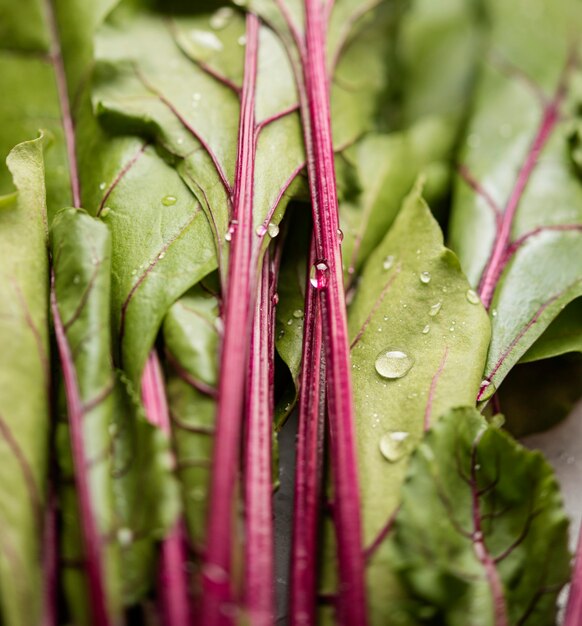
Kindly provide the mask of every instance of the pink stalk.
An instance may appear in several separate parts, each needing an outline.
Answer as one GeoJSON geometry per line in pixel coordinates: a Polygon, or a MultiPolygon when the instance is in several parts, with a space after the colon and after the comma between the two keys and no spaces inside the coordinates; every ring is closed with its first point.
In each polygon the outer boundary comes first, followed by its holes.
{"type": "Polygon", "coordinates": [[[574,570],[572,578],[563,626],[579,626],[582,622],[582,528],[579,537],[574,570]]]}
{"type": "Polygon", "coordinates": [[[249,373],[247,407],[247,425],[245,455],[245,477],[244,490],[246,530],[244,556],[244,606],[249,623],[255,626],[272,626],[274,622],[274,539],[272,493],[273,373],[273,313],[269,253],[264,259],[252,334],[249,373]]]}
{"type": "MultiPolygon", "coordinates": [[[[187,557],[182,520],[178,520],[170,533],[162,542],[160,559],[158,588],[162,618],[164,626],[187,626],[191,625],[190,604],[188,589],[188,582],[185,565],[187,557]]],[[[165,391],[163,375],[156,351],[152,349],[146,363],[142,377],[141,385],[142,399],[148,421],[168,435],[171,435],[169,413],[165,391]]]]}
{"type": "Polygon", "coordinates": [[[68,413],[71,448],[75,470],[75,483],[78,501],[82,543],[84,552],[92,626],[109,626],[113,623],[109,616],[104,582],[101,545],[102,541],[96,522],[91,495],[88,474],[88,464],[85,452],[83,426],[84,410],[81,398],[73,359],[58,307],[56,296],[53,273],[51,281],[51,304],[56,340],[63,376],[68,413]]]}
{"type": "Polygon", "coordinates": [[[574,66],[577,57],[571,55],[568,59],[557,88],[553,98],[544,108],[543,114],[536,134],[520,170],[506,205],[501,216],[497,218],[497,232],[494,246],[479,285],[479,294],[485,307],[489,309],[499,279],[512,255],[512,242],[511,237],[514,220],[520,203],[531,176],[538,162],[538,158],[555,129],[556,125],[560,120],[560,108],[567,94],[567,86],[570,73],[574,66]]]}
{"type": "Polygon", "coordinates": [[[317,260],[313,279],[322,296],[322,312],[326,357],[328,412],[334,495],[334,519],[336,527],[339,568],[340,595],[339,612],[342,625],[364,626],[367,622],[364,575],[364,557],[360,511],[360,500],[354,427],[354,417],[350,370],[350,359],[339,228],[338,206],[331,125],[329,88],[330,77],[327,69],[325,7],[319,0],[305,0],[305,18],[306,36],[303,63],[305,86],[302,110],[312,199],[316,256],[317,260]]]}
{"type": "MultiPolygon", "coordinates": [[[[305,323],[299,405],[299,425],[295,477],[295,494],[291,554],[290,597],[290,626],[311,626],[316,624],[316,609],[317,541],[321,502],[324,449],[325,407],[325,376],[322,349],[322,330],[320,293],[308,283],[305,310],[305,323]]],[[[314,244],[311,250],[311,265],[315,262],[314,244]]]]}
{"type": "Polygon", "coordinates": [[[253,208],[255,144],[255,103],[259,34],[259,20],[254,14],[247,14],[245,65],[240,112],[238,147],[233,204],[237,227],[233,234],[229,266],[228,287],[225,294],[224,325],[215,437],[207,528],[207,541],[202,574],[202,601],[200,617],[200,626],[218,626],[232,623],[233,588],[231,578],[234,525],[234,503],[240,456],[240,449],[251,325],[256,291],[256,272],[253,267],[253,208]]]}

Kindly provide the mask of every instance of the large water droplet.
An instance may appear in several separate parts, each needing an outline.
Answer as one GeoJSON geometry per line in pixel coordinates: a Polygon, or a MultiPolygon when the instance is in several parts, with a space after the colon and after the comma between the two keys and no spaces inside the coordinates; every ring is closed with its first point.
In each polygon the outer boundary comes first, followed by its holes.
{"type": "Polygon", "coordinates": [[[428,325],[425,325],[422,331],[423,334],[428,334],[430,331],[430,325],[426,324],[428,325]]]}
{"type": "Polygon", "coordinates": [[[255,231],[257,236],[262,237],[267,233],[267,227],[263,224],[262,224],[258,226],[255,231]]]}
{"type": "Polygon", "coordinates": [[[279,227],[277,224],[273,223],[269,223],[267,227],[267,230],[270,237],[273,238],[277,237],[280,231],[279,227]]]}
{"type": "Polygon", "coordinates": [[[190,39],[194,45],[196,51],[204,56],[207,56],[209,52],[217,52],[223,49],[223,45],[219,38],[213,32],[196,29],[193,29],[190,33],[190,39]]]}
{"type": "Polygon", "coordinates": [[[404,431],[389,431],[382,436],[379,442],[379,448],[381,453],[385,459],[391,462],[396,462],[406,456],[411,449],[411,445],[409,433],[404,431]]]}
{"type": "Polygon", "coordinates": [[[313,287],[317,289],[326,289],[328,282],[329,269],[327,263],[322,260],[316,262],[312,267],[310,273],[310,282],[313,287]]]}
{"type": "Polygon", "coordinates": [[[420,280],[423,284],[426,284],[430,283],[431,279],[431,274],[427,271],[422,271],[419,276],[420,280]]]}
{"type": "Polygon", "coordinates": [[[480,300],[479,296],[476,291],[472,289],[468,289],[466,293],[466,298],[469,303],[474,304],[479,304],[480,300]]]}
{"type": "Polygon", "coordinates": [[[165,206],[172,206],[176,204],[177,200],[176,196],[170,195],[166,195],[162,200],[162,204],[165,206]]]}
{"type": "Polygon", "coordinates": [[[441,302],[438,302],[430,307],[429,312],[430,317],[435,317],[440,311],[442,307],[442,306],[441,302]]]}
{"type": "Polygon", "coordinates": [[[392,268],[394,264],[395,257],[392,255],[388,255],[385,259],[383,263],[383,268],[384,270],[388,270],[392,268]]]}
{"type": "Polygon", "coordinates": [[[338,241],[339,239],[340,244],[342,243],[344,238],[344,234],[342,230],[339,227],[337,230],[338,241]]]}
{"type": "Polygon", "coordinates": [[[109,207],[105,207],[101,210],[100,215],[101,217],[105,217],[111,212],[111,208],[109,207]]]}
{"type": "Polygon", "coordinates": [[[99,189],[101,190],[105,190],[106,186],[106,184],[104,181],[99,184],[99,189]]]}
{"type": "Polygon", "coordinates": [[[212,16],[210,20],[210,26],[216,30],[220,30],[224,28],[229,24],[232,19],[234,15],[234,10],[229,7],[222,7],[215,12],[212,16]]]}
{"type": "Polygon", "coordinates": [[[410,370],[414,363],[414,359],[405,352],[399,349],[388,349],[383,351],[376,357],[375,368],[379,375],[388,379],[398,379],[404,377],[410,370]]]}
{"type": "Polygon", "coordinates": [[[125,547],[130,545],[133,541],[133,531],[129,528],[121,527],[117,532],[117,538],[120,545],[125,547]]]}
{"type": "Polygon", "coordinates": [[[237,43],[241,46],[245,46],[247,41],[246,35],[244,34],[237,39],[237,43]]]}
{"type": "Polygon", "coordinates": [[[297,309],[293,312],[293,316],[298,319],[299,319],[303,318],[304,314],[303,310],[301,309],[297,309]]]}

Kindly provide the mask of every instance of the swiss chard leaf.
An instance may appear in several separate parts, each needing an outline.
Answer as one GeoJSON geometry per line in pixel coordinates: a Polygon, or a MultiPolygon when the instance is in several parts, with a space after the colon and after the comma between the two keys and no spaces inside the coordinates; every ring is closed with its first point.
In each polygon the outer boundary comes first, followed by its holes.
{"type": "Polygon", "coordinates": [[[545,1],[539,5],[539,14],[528,16],[520,5],[493,0],[486,3],[492,27],[488,52],[483,62],[472,115],[461,157],[460,173],[453,213],[451,240],[471,281],[491,315],[493,334],[480,399],[485,399],[569,302],[582,294],[582,185],[572,166],[568,145],[569,116],[576,115],[575,83],[579,76],[577,31],[582,19],[578,2],[553,3],[545,1]]]}
{"type": "Polygon", "coordinates": [[[400,501],[400,488],[406,472],[408,457],[433,419],[451,407],[473,401],[478,388],[489,339],[489,323],[483,307],[474,303],[473,294],[454,254],[444,247],[440,230],[421,196],[421,188],[418,184],[405,201],[394,224],[367,262],[354,300],[349,310],[352,372],[357,422],[358,461],[361,484],[364,537],[367,553],[370,614],[373,623],[386,623],[394,609],[390,598],[399,594],[398,586],[389,584],[391,565],[385,539],[390,530],[391,521],[400,501]]]}
{"type": "Polygon", "coordinates": [[[113,393],[115,378],[111,356],[110,292],[111,242],[109,231],[103,223],[76,209],[66,209],[56,214],[51,227],[51,246],[53,262],[53,313],[58,345],[63,363],[66,397],[63,407],[63,419],[58,425],[56,435],[61,484],[60,497],[62,526],[61,547],[64,562],[63,581],[68,608],[78,623],[90,623],[92,615],[99,615],[108,623],[115,623],[119,618],[121,602],[120,564],[116,534],[117,524],[113,495],[111,426],[113,419],[113,393]]]}
{"type": "MultiPolygon", "coordinates": [[[[0,272],[0,327],[3,361],[0,371],[0,454],[2,458],[0,500],[1,538],[0,543],[0,614],[2,623],[8,626],[23,626],[39,622],[43,612],[41,559],[45,493],[47,476],[50,419],[49,415],[50,371],[48,320],[48,258],[43,156],[44,137],[15,146],[7,160],[17,192],[0,200],[0,246],[3,256],[0,272]]],[[[44,607],[49,615],[52,607],[44,607]]]]}
{"type": "Polygon", "coordinates": [[[471,624],[478,626],[518,624],[544,625],[555,622],[556,612],[555,601],[561,587],[567,582],[569,573],[569,556],[567,544],[567,520],[555,476],[540,453],[526,450],[497,428],[489,425],[474,408],[451,410],[437,421],[412,458],[403,491],[402,505],[395,524],[395,548],[399,558],[401,573],[414,593],[433,610],[435,618],[452,626],[471,624]]]}

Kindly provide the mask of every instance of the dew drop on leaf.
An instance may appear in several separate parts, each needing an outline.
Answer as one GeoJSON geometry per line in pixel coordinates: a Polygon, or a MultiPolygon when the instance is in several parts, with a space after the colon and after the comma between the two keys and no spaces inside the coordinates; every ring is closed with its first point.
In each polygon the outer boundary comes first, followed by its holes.
{"type": "Polygon", "coordinates": [[[176,204],[177,200],[176,196],[170,195],[166,195],[162,200],[162,204],[165,206],[172,206],[176,204]]]}
{"type": "Polygon", "coordinates": [[[392,268],[394,264],[395,257],[392,255],[388,255],[385,259],[383,263],[383,268],[384,270],[388,270],[392,268]]]}
{"type": "Polygon", "coordinates": [[[428,334],[430,331],[430,325],[426,324],[428,325],[425,325],[422,331],[422,334],[428,334]]]}
{"type": "Polygon", "coordinates": [[[101,211],[100,216],[102,217],[106,217],[111,212],[111,208],[109,207],[104,207],[101,211]]]}
{"type": "Polygon", "coordinates": [[[430,317],[435,317],[440,311],[442,307],[442,306],[441,302],[438,302],[430,307],[429,312],[430,317]]]}
{"type": "Polygon", "coordinates": [[[421,283],[426,284],[430,283],[431,279],[431,274],[427,271],[422,271],[419,276],[421,283]]]}
{"type": "Polygon", "coordinates": [[[117,533],[117,538],[120,545],[125,547],[130,545],[133,541],[133,533],[131,529],[123,527],[119,529],[117,533]]]}
{"type": "Polygon", "coordinates": [[[408,432],[404,431],[389,431],[382,436],[379,442],[379,449],[384,458],[390,462],[396,462],[406,456],[411,449],[411,445],[408,432]]]}
{"type": "Polygon", "coordinates": [[[414,359],[405,352],[399,349],[388,349],[382,351],[377,357],[375,363],[375,368],[378,374],[384,378],[391,379],[398,379],[403,377],[410,371],[414,364],[414,359]]]}
{"type": "Polygon", "coordinates": [[[215,12],[212,16],[210,20],[210,26],[216,30],[220,30],[226,27],[230,22],[234,16],[234,12],[232,8],[228,7],[222,7],[215,12]]]}
{"type": "Polygon", "coordinates": [[[297,309],[293,312],[293,316],[298,319],[299,319],[303,318],[304,314],[303,310],[301,309],[297,309]]]}
{"type": "Polygon", "coordinates": [[[267,230],[270,237],[273,238],[277,237],[279,233],[279,227],[278,225],[273,223],[269,223],[267,227],[267,230]]]}
{"type": "Polygon", "coordinates": [[[468,289],[466,293],[466,298],[469,303],[474,304],[479,304],[480,300],[479,296],[476,291],[472,289],[468,289]]]}

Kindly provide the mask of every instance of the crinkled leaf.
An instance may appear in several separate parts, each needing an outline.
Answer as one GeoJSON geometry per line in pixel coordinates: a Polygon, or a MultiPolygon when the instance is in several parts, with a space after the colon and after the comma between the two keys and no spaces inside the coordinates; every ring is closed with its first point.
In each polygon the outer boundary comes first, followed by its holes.
{"type": "Polygon", "coordinates": [[[49,392],[50,388],[48,322],[48,263],[43,155],[44,138],[16,145],[6,160],[18,193],[9,197],[0,210],[0,248],[3,254],[0,269],[0,343],[2,347],[3,362],[0,368],[0,455],[2,459],[0,489],[0,621],[7,626],[28,626],[39,623],[42,610],[41,542],[43,523],[49,427],[49,392]]]}
{"type": "Polygon", "coordinates": [[[120,613],[121,598],[119,550],[116,541],[116,518],[113,497],[111,425],[113,418],[113,390],[115,378],[111,357],[110,293],[111,239],[107,226],[83,212],[75,209],[66,209],[55,216],[51,228],[51,243],[54,277],[54,294],[73,362],[79,396],[82,403],[82,442],[85,467],[75,467],[71,457],[71,431],[66,402],[62,401],[62,416],[56,428],[57,454],[61,479],[60,499],[62,524],[61,551],[63,562],[63,583],[68,607],[77,623],[90,623],[89,585],[84,564],[83,528],[88,522],[84,519],[78,502],[75,476],[85,472],[88,483],[92,516],[102,541],[99,559],[109,613],[114,616],[120,613]]]}
{"type": "Polygon", "coordinates": [[[415,594],[434,610],[434,617],[440,624],[481,626],[507,624],[527,624],[543,626],[555,622],[556,614],[555,602],[560,589],[569,579],[569,556],[567,542],[567,521],[557,483],[552,470],[540,453],[528,451],[498,429],[489,425],[475,409],[463,408],[450,411],[437,421],[412,458],[404,485],[402,505],[395,525],[395,545],[402,575],[415,594]]]}
{"type": "Polygon", "coordinates": [[[400,502],[400,488],[406,471],[408,457],[433,419],[453,406],[474,401],[479,384],[489,339],[489,323],[482,307],[471,302],[468,293],[469,286],[455,255],[444,247],[440,230],[417,186],[405,201],[393,226],[367,262],[349,315],[358,451],[365,543],[369,551],[368,586],[372,623],[384,623],[398,613],[393,601],[399,592],[392,579],[390,558],[383,537],[400,502]]]}
{"type": "Polygon", "coordinates": [[[576,83],[580,78],[575,39],[582,22],[579,2],[542,2],[534,9],[522,4],[491,0],[486,3],[492,25],[489,49],[483,61],[473,112],[460,158],[461,162],[453,213],[451,240],[471,281],[490,310],[493,336],[485,371],[488,392],[484,386],[480,395],[483,399],[504,377],[569,302],[582,294],[582,184],[573,167],[568,149],[569,116],[576,115],[576,83]]]}

